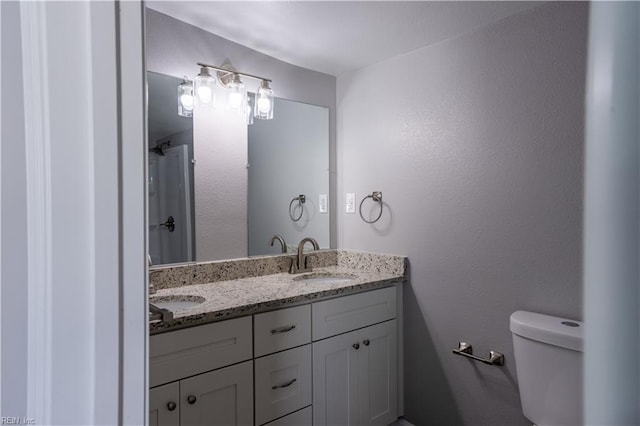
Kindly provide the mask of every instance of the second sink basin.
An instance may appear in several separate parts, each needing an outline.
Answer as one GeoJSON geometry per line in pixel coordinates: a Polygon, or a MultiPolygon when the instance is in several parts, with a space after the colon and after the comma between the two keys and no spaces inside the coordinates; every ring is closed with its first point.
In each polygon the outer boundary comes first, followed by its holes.
{"type": "Polygon", "coordinates": [[[321,273],[312,273],[299,276],[293,279],[296,281],[300,281],[309,284],[332,284],[343,283],[354,280],[357,276],[350,274],[341,274],[325,273],[319,272],[321,273]]]}
{"type": "Polygon", "coordinates": [[[170,296],[158,296],[150,297],[149,302],[160,309],[166,309],[173,312],[192,308],[206,301],[206,299],[200,296],[182,295],[174,295],[170,296]]]}

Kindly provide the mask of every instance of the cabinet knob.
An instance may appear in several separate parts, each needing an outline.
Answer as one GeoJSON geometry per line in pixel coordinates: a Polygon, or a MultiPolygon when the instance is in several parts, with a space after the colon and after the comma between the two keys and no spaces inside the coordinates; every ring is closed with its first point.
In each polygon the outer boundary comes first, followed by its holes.
{"type": "Polygon", "coordinates": [[[365,346],[369,346],[370,342],[368,339],[365,339],[363,342],[363,343],[365,346]]]}
{"type": "Polygon", "coordinates": [[[187,402],[190,404],[194,404],[197,400],[196,396],[192,395],[189,395],[187,398],[187,402]]]}
{"type": "Polygon", "coordinates": [[[360,346],[359,343],[355,343],[352,345],[354,349],[358,350],[360,346]]]}
{"type": "Polygon", "coordinates": [[[175,402],[171,401],[167,404],[167,407],[169,411],[173,411],[177,408],[177,404],[175,402]]]}

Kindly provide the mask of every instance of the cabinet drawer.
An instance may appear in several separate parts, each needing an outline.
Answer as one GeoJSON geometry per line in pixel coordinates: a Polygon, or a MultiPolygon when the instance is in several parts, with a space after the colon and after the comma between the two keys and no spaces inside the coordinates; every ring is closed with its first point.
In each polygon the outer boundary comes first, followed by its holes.
{"type": "Polygon", "coordinates": [[[311,393],[312,387],[311,344],[298,348],[292,349],[255,360],[255,405],[256,425],[260,425],[312,404],[312,397],[311,393]]]}
{"type": "Polygon", "coordinates": [[[315,303],[312,306],[312,336],[314,341],[391,319],[396,318],[396,287],[389,287],[383,289],[366,292],[315,303]]]}
{"type": "Polygon", "coordinates": [[[308,407],[274,421],[269,423],[265,426],[312,426],[312,407],[308,407]]]}
{"type": "Polygon", "coordinates": [[[300,306],[254,315],[254,346],[255,356],[257,357],[298,346],[311,342],[311,305],[300,306]]]}
{"type": "Polygon", "coordinates": [[[150,351],[149,378],[151,387],[177,380],[246,360],[251,359],[252,355],[252,326],[251,317],[244,317],[151,336],[149,341],[150,351]]]}

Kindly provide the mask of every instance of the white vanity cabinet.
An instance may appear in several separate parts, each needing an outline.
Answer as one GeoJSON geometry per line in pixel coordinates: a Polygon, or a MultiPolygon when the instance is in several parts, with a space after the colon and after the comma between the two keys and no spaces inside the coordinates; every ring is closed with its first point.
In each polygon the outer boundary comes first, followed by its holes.
{"type": "Polygon", "coordinates": [[[397,341],[396,308],[396,289],[392,287],[313,304],[313,426],[336,425],[387,425],[397,420],[397,341]],[[326,336],[341,333],[332,337],[326,336]]]}
{"type": "Polygon", "coordinates": [[[340,426],[389,425],[397,419],[398,410],[397,385],[398,379],[397,286],[384,288],[199,326],[150,336],[150,426],[230,425],[285,426],[340,426]]]}

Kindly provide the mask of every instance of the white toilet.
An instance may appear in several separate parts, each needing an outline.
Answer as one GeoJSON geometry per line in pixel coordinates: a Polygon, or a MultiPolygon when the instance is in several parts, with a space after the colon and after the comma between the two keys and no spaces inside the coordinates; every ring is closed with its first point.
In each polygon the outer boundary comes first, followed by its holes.
{"type": "Polygon", "coordinates": [[[510,329],[513,336],[514,354],[523,414],[537,426],[558,426],[583,425],[582,403],[583,381],[583,322],[523,311],[515,311],[510,318],[510,329]]]}

